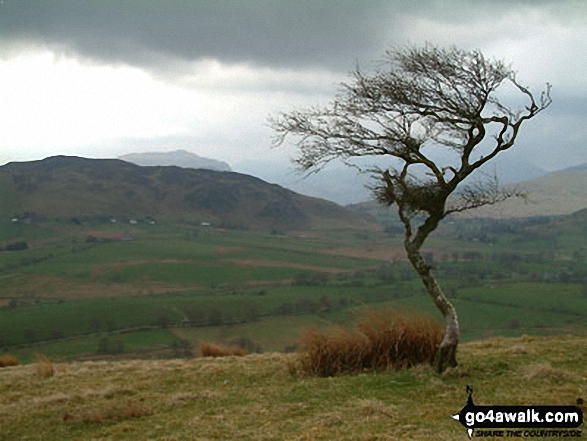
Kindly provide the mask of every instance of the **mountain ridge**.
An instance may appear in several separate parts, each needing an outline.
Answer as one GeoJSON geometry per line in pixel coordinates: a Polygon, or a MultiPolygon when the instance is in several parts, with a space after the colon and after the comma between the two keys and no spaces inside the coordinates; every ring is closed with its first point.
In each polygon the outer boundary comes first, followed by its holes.
{"type": "Polygon", "coordinates": [[[78,217],[118,217],[210,222],[251,227],[287,229],[307,229],[326,223],[348,223],[355,226],[370,223],[368,219],[329,201],[307,197],[255,177],[234,172],[184,168],[173,166],[140,166],[117,159],[94,159],[66,156],[55,156],[38,161],[10,163],[0,167],[0,216],[6,218],[25,213],[34,213],[38,216],[53,219],[64,219],[78,217]]]}
{"type": "MultiPolygon", "coordinates": [[[[531,180],[521,182],[508,187],[515,187],[526,193],[528,197],[527,201],[513,198],[498,204],[482,207],[459,214],[458,216],[464,217],[511,218],[569,215],[587,208],[587,163],[547,174],[531,180]]],[[[360,203],[347,205],[347,207],[382,219],[389,216],[389,210],[383,208],[374,201],[367,201],[360,203]]]]}
{"type": "MultiPolygon", "coordinates": [[[[374,183],[369,173],[362,173],[357,169],[341,163],[333,162],[322,169],[317,173],[306,174],[282,167],[274,167],[270,163],[259,160],[250,160],[235,164],[236,169],[244,169],[247,173],[278,184],[301,194],[327,199],[342,205],[350,205],[368,201],[372,195],[370,189],[374,183]]],[[[473,174],[470,179],[482,179],[486,176],[496,176],[502,185],[511,185],[548,175],[546,171],[528,161],[516,157],[508,159],[497,158],[495,162],[487,165],[473,174]]],[[[385,161],[378,165],[385,167],[385,161]]],[[[363,166],[368,169],[370,165],[363,166]]]]}
{"type": "Polygon", "coordinates": [[[493,206],[488,206],[469,212],[468,216],[502,218],[511,217],[554,216],[571,214],[587,207],[587,163],[557,171],[551,172],[543,176],[516,184],[516,187],[527,193],[528,197],[526,202],[514,198],[493,206]]]}

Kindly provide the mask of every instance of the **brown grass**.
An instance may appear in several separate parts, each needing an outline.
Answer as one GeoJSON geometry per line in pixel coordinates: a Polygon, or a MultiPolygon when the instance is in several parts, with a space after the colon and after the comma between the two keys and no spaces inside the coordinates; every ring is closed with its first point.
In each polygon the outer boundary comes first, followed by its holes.
{"type": "Polygon", "coordinates": [[[79,423],[88,424],[105,424],[118,423],[127,420],[153,415],[151,408],[140,402],[135,400],[130,400],[123,404],[116,403],[107,409],[101,410],[97,410],[79,414],[75,414],[67,411],[62,417],[64,424],[75,424],[79,423]]]}
{"type": "Polygon", "coordinates": [[[39,355],[35,357],[35,371],[37,376],[41,378],[46,378],[53,377],[55,373],[55,369],[52,362],[45,356],[39,355]]]}
{"type": "Polygon", "coordinates": [[[559,336],[547,337],[505,339],[464,343],[459,346],[459,367],[449,376],[439,376],[428,365],[420,365],[408,371],[387,371],[357,375],[341,375],[331,378],[290,376],[285,365],[299,358],[297,354],[254,354],[244,357],[105,361],[55,363],[56,375],[48,380],[31,380],[35,366],[20,366],[0,370],[0,440],[148,440],[159,441],[182,440],[280,440],[287,441],[320,440],[354,441],[361,440],[464,441],[468,437],[462,426],[450,417],[466,404],[466,384],[473,385],[475,402],[480,405],[575,405],[577,398],[587,396],[585,376],[587,337],[559,336]],[[556,373],[551,381],[542,381],[539,375],[553,371],[566,372],[563,382],[556,373]],[[526,348],[524,352],[509,350],[513,346],[526,348]],[[468,370],[468,378],[456,374],[468,370]]]}
{"type": "Polygon", "coordinates": [[[10,355],[3,355],[5,356],[0,356],[0,368],[5,367],[16,366],[20,365],[20,361],[17,357],[10,355]]]}
{"type": "Polygon", "coordinates": [[[239,347],[231,347],[203,342],[200,345],[200,355],[203,357],[214,357],[237,356],[243,356],[247,355],[247,351],[239,347]]]}
{"type": "Polygon", "coordinates": [[[414,365],[433,362],[444,333],[442,326],[429,315],[419,315],[410,312],[389,309],[379,312],[369,311],[357,322],[352,331],[340,328],[327,332],[314,329],[307,330],[301,342],[300,366],[303,372],[319,376],[331,376],[346,372],[359,372],[377,370],[409,368],[414,365]]]}
{"type": "Polygon", "coordinates": [[[525,366],[524,369],[523,379],[530,381],[557,382],[566,382],[577,379],[575,375],[564,369],[559,368],[555,368],[549,363],[536,363],[525,366]]]}

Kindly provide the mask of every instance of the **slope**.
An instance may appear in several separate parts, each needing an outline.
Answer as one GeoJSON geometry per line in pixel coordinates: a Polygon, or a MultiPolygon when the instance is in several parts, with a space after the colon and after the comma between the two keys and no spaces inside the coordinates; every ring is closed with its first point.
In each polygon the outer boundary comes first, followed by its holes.
{"type": "Polygon", "coordinates": [[[587,168],[581,166],[550,173],[536,179],[520,183],[518,187],[524,190],[528,195],[528,202],[513,199],[491,207],[486,207],[470,212],[469,215],[480,217],[494,217],[499,218],[567,215],[587,207],[587,168]]]}
{"type": "MultiPolygon", "coordinates": [[[[294,354],[269,354],[215,359],[205,358],[163,360],[56,364],[40,361],[35,365],[4,368],[0,377],[0,421],[3,439],[77,440],[81,439],[152,440],[188,439],[193,440],[440,440],[467,440],[467,433],[462,426],[451,418],[467,403],[467,385],[473,385],[476,405],[562,405],[573,406],[586,392],[585,365],[587,358],[585,338],[567,336],[544,338],[491,339],[461,345],[459,354],[461,367],[438,377],[430,368],[420,367],[407,371],[390,371],[326,378],[304,377],[295,374],[296,359],[294,354]]],[[[501,436],[487,439],[505,439],[501,436]]]]}
{"type": "Polygon", "coordinates": [[[119,160],[103,160],[58,156],[38,161],[8,164],[0,168],[0,199],[12,201],[0,207],[0,216],[6,218],[34,213],[36,218],[60,219],[77,218],[119,218],[123,219],[142,218],[173,221],[215,222],[253,228],[264,227],[287,229],[303,229],[326,223],[332,225],[341,224],[358,226],[369,222],[365,217],[330,202],[303,196],[253,177],[237,173],[167,167],[142,167],[119,160]]]}

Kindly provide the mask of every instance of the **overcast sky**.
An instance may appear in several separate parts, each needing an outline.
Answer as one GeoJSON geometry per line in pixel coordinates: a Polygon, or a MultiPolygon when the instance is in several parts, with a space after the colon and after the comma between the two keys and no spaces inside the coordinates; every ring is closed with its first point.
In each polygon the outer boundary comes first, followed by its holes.
{"type": "Polygon", "coordinates": [[[522,83],[537,91],[548,81],[553,85],[553,105],[526,126],[514,153],[549,171],[586,162],[587,112],[587,0],[502,1],[460,0],[290,0],[0,0],[0,162],[32,160],[59,154],[106,158],[133,152],[183,149],[230,163],[236,170],[253,171],[261,162],[285,164],[294,151],[290,148],[271,149],[267,115],[326,102],[359,62],[364,71],[374,67],[386,48],[428,42],[481,50],[512,65],[522,83]]]}

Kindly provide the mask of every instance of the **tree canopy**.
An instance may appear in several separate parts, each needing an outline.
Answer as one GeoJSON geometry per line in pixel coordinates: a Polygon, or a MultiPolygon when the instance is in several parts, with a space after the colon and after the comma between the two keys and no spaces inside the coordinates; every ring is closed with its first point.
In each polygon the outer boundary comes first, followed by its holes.
{"type": "MultiPolygon", "coordinates": [[[[379,202],[402,205],[405,211],[414,213],[442,207],[428,206],[423,199],[442,199],[452,193],[472,172],[514,145],[522,125],[551,104],[549,84],[536,100],[532,93],[518,82],[514,71],[502,62],[488,59],[479,51],[465,51],[454,47],[446,49],[428,45],[421,48],[415,47],[388,50],[378,69],[373,74],[364,74],[358,67],[354,74],[354,82],[343,84],[341,92],[329,106],[294,111],[270,120],[276,135],[273,143],[279,145],[289,136],[296,137],[300,154],[295,161],[303,170],[319,170],[328,162],[338,159],[351,163],[353,158],[384,156],[397,159],[397,166],[385,169],[376,168],[369,169],[381,179],[377,194],[379,202]],[[510,96],[516,91],[528,100],[523,106],[508,106],[497,92],[509,85],[510,96]],[[450,151],[452,159],[437,160],[439,150],[450,151]],[[490,133],[493,146],[486,143],[490,133]],[[484,155],[475,155],[476,150],[483,151],[484,155]]],[[[497,202],[514,194],[498,190],[492,183],[461,188],[457,199],[444,209],[444,215],[497,202]]]]}

